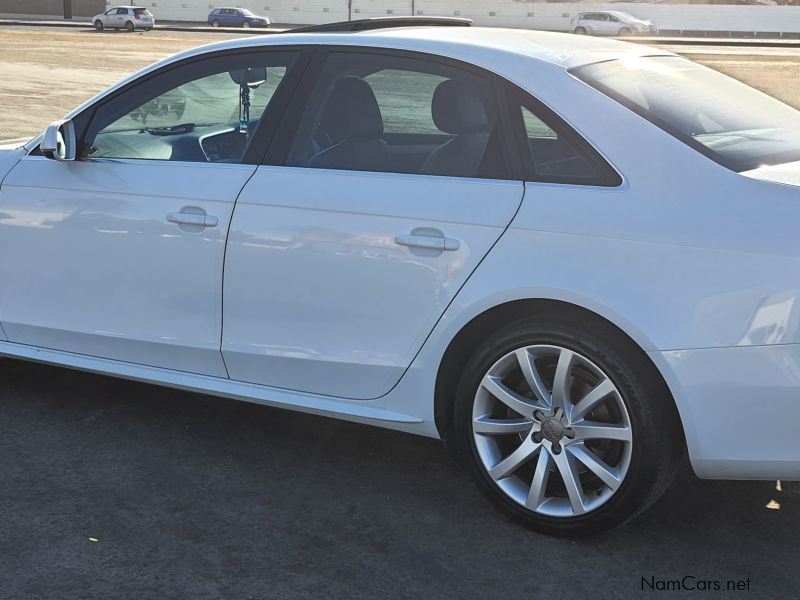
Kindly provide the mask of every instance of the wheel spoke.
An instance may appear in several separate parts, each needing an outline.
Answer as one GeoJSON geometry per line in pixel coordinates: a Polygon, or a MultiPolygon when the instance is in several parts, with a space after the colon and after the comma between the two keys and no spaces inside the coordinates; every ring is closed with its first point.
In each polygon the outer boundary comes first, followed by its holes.
{"type": "Polygon", "coordinates": [[[522,509],[554,519],[561,519],[584,515],[597,509],[621,491],[630,467],[634,447],[633,424],[625,399],[608,374],[587,355],[555,343],[537,343],[533,340],[524,346],[511,348],[487,367],[473,400],[472,425],[473,447],[485,475],[491,478],[497,490],[522,509]]]}
{"type": "Polygon", "coordinates": [[[541,446],[533,441],[529,438],[526,438],[517,449],[504,459],[500,461],[492,468],[488,470],[488,474],[496,481],[509,476],[517,469],[528,461],[536,450],[541,446]]]}
{"type": "Polygon", "coordinates": [[[501,402],[517,413],[529,419],[533,417],[533,413],[538,410],[543,410],[547,408],[524,397],[505,386],[498,377],[487,375],[482,382],[482,386],[491,394],[501,402]]]}
{"type": "Polygon", "coordinates": [[[574,422],[581,419],[600,403],[610,394],[617,390],[609,378],[605,378],[602,382],[597,385],[590,391],[579,401],[573,406],[570,412],[570,420],[574,422]]]}
{"type": "Polygon", "coordinates": [[[570,405],[570,397],[569,399],[572,368],[574,361],[574,353],[568,349],[562,348],[560,352],[557,365],[552,388],[552,405],[553,409],[560,408],[566,412],[570,405]]]}
{"type": "Polygon", "coordinates": [[[552,461],[549,452],[542,447],[539,452],[538,459],[531,485],[526,502],[526,506],[530,509],[537,510],[545,499],[545,492],[547,485],[552,461]]]}
{"type": "Polygon", "coordinates": [[[544,407],[549,407],[552,403],[551,395],[543,381],[534,361],[534,357],[529,353],[527,349],[523,348],[516,351],[516,354],[520,368],[529,387],[540,404],[544,407]]]}
{"type": "Polygon", "coordinates": [[[515,419],[493,419],[487,416],[483,416],[474,419],[473,425],[473,429],[475,433],[487,435],[502,435],[522,433],[527,433],[532,427],[532,421],[523,418],[515,419]]]}
{"type": "Polygon", "coordinates": [[[569,498],[570,503],[574,514],[582,514],[585,510],[585,505],[583,497],[583,493],[579,478],[569,453],[563,451],[558,454],[554,455],[553,459],[559,471],[569,498]]]}
{"type": "Polygon", "coordinates": [[[583,464],[612,490],[616,490],[621,483],[621,478],[617,469],[610,467],[589,449],[584,444],[569,447],[568,450],[573,456],[583,464]]]}
{"type": "Polygon", "coordinates": [[[571,426],[575,434],[573,442],[577,442],[590,439],[603,439],[628,442],[632,441],[632,436],[630,428],[626,426],[581,420],[571,426]]]}

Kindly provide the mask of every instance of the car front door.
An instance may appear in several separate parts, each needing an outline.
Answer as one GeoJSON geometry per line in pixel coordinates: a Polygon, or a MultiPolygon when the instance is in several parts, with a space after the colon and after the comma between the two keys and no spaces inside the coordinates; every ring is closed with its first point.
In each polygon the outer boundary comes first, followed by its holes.
{"type": "Polygon", "coordinates": [[[266,158],[240,195],[232,222],[225,265],[223,355],[232,379],[309,392],[358,399],[378,398],[396,384],[457,292],[508,225],[521,202],[524,187],[515,174],[491,75],[425,55],[344,49],[319,52],[295,96],[292,107],[266,158]]]}
{"type": "Polygon", "coordinates": [[[236,198],[263,153],[264,138],[281,105],[280,97],[298,60],[299,51],[269,51],[194,59],[129,85],[74,119],[83,147],[80,160],[61,162],[35,155],[26,156],[7,176],[0,192],[0,319],[10,342],[214,376],[227,375],[220,356],[222,267],[227,231],[236,198]],[[251,70],[247,80],[259,84],[248,90],[251,117],[240,122],[243,74],[251,70]]]}
{"type": "Polygon", "coordinates": [[[599,14],[600,21],[598,23],[599,27],[603,35],[611,35],[617,32],[613,28],[614,23],[612,21],[614,18],[607,14],[599,14]]]}
{"type": "Polygon", "coordinates": [[[118,14],[119,8],[114,8],[104,13],[104,26],[113,28],[119,26],[118,23],[119,19],[118,14]]]}
{"type": "Polygon", "coordinates": [[[124,8],[118,8],[116,13],[113,18],[113,27],[124,28],[128,15],[128,9],[124,8]]]}

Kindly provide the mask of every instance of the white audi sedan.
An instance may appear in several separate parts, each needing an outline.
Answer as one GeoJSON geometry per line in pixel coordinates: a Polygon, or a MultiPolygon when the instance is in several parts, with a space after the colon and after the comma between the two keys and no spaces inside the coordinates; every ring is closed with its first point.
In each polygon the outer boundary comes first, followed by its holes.
{"type": "Polygon", "coordinates": [[[573,536],[597,532],[631,519],[660,497],[685,451],[700,478],[800,479],[800,113],[723,75],[659,49],[567,34],[464,27],[465,21],[421,18],[368,21],[218,43],[177,54],[137,73],[93,98],[23,147],[6,147],[0,155],[0,354],[355,421],[443,439],[468,468],[480,489],[506,514],[542,533],[573,536]]]}

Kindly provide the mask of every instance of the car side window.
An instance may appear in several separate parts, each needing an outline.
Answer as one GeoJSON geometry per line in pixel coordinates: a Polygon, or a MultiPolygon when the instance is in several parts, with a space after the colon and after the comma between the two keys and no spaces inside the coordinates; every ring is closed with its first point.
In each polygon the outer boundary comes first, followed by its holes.
{"type": "Polygon", "coordinates": [[[512,127],[521,141],[527,181],[581,185],[591,185],[613,187],[620,185],[622,180],[616,172],[594,148],[558,116],[534,98],[518,88],[511,88],[507,94],[510,102],[509,113],[512,127]]]}
{"type": "Polygon", "coordinates": [[[288,166],[331,169],[416,174],[424,175],[500,179],[510,178],[505,152],[504,133],[498,114],[493,79],[477,72],[430,59],[372,52],[330,51],[314,83],[287,158],[288,166]]]}
{"type": "Polygon", "coordinates": [[[267,119],[269,105],[299,53],[295,52],[260,52],[221,57],[206,58],[166,71],[130,88],[111,101],[99,107],[84,137],[81,153],[84,158],[143,159],[200,162],[240,162],[261,121],[267,119]]]}

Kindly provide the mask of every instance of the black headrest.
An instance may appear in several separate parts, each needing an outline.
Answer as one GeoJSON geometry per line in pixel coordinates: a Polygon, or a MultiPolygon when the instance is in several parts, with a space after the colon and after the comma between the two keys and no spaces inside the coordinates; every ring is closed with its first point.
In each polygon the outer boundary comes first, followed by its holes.
{"type": "Polygon", "coordinates": [[[439,84],[434,93],[431,106],[432,118],[438,129],[447,133],[456,134],[485,131],[489,130],[489,123],[482,100],[472,87],[467,85],[460,81],[450,79],[439,84]]]}
{"type": "Polygon", "coordinates": [[[380,137],[383,133],[383,122],[379,107],[372,89],[366,81],[354,76],[349,76],[341,79],[336,83],[328,99],[321,123],[334,142],[338,143],[344,141],[375,138],[380,137]]]}

